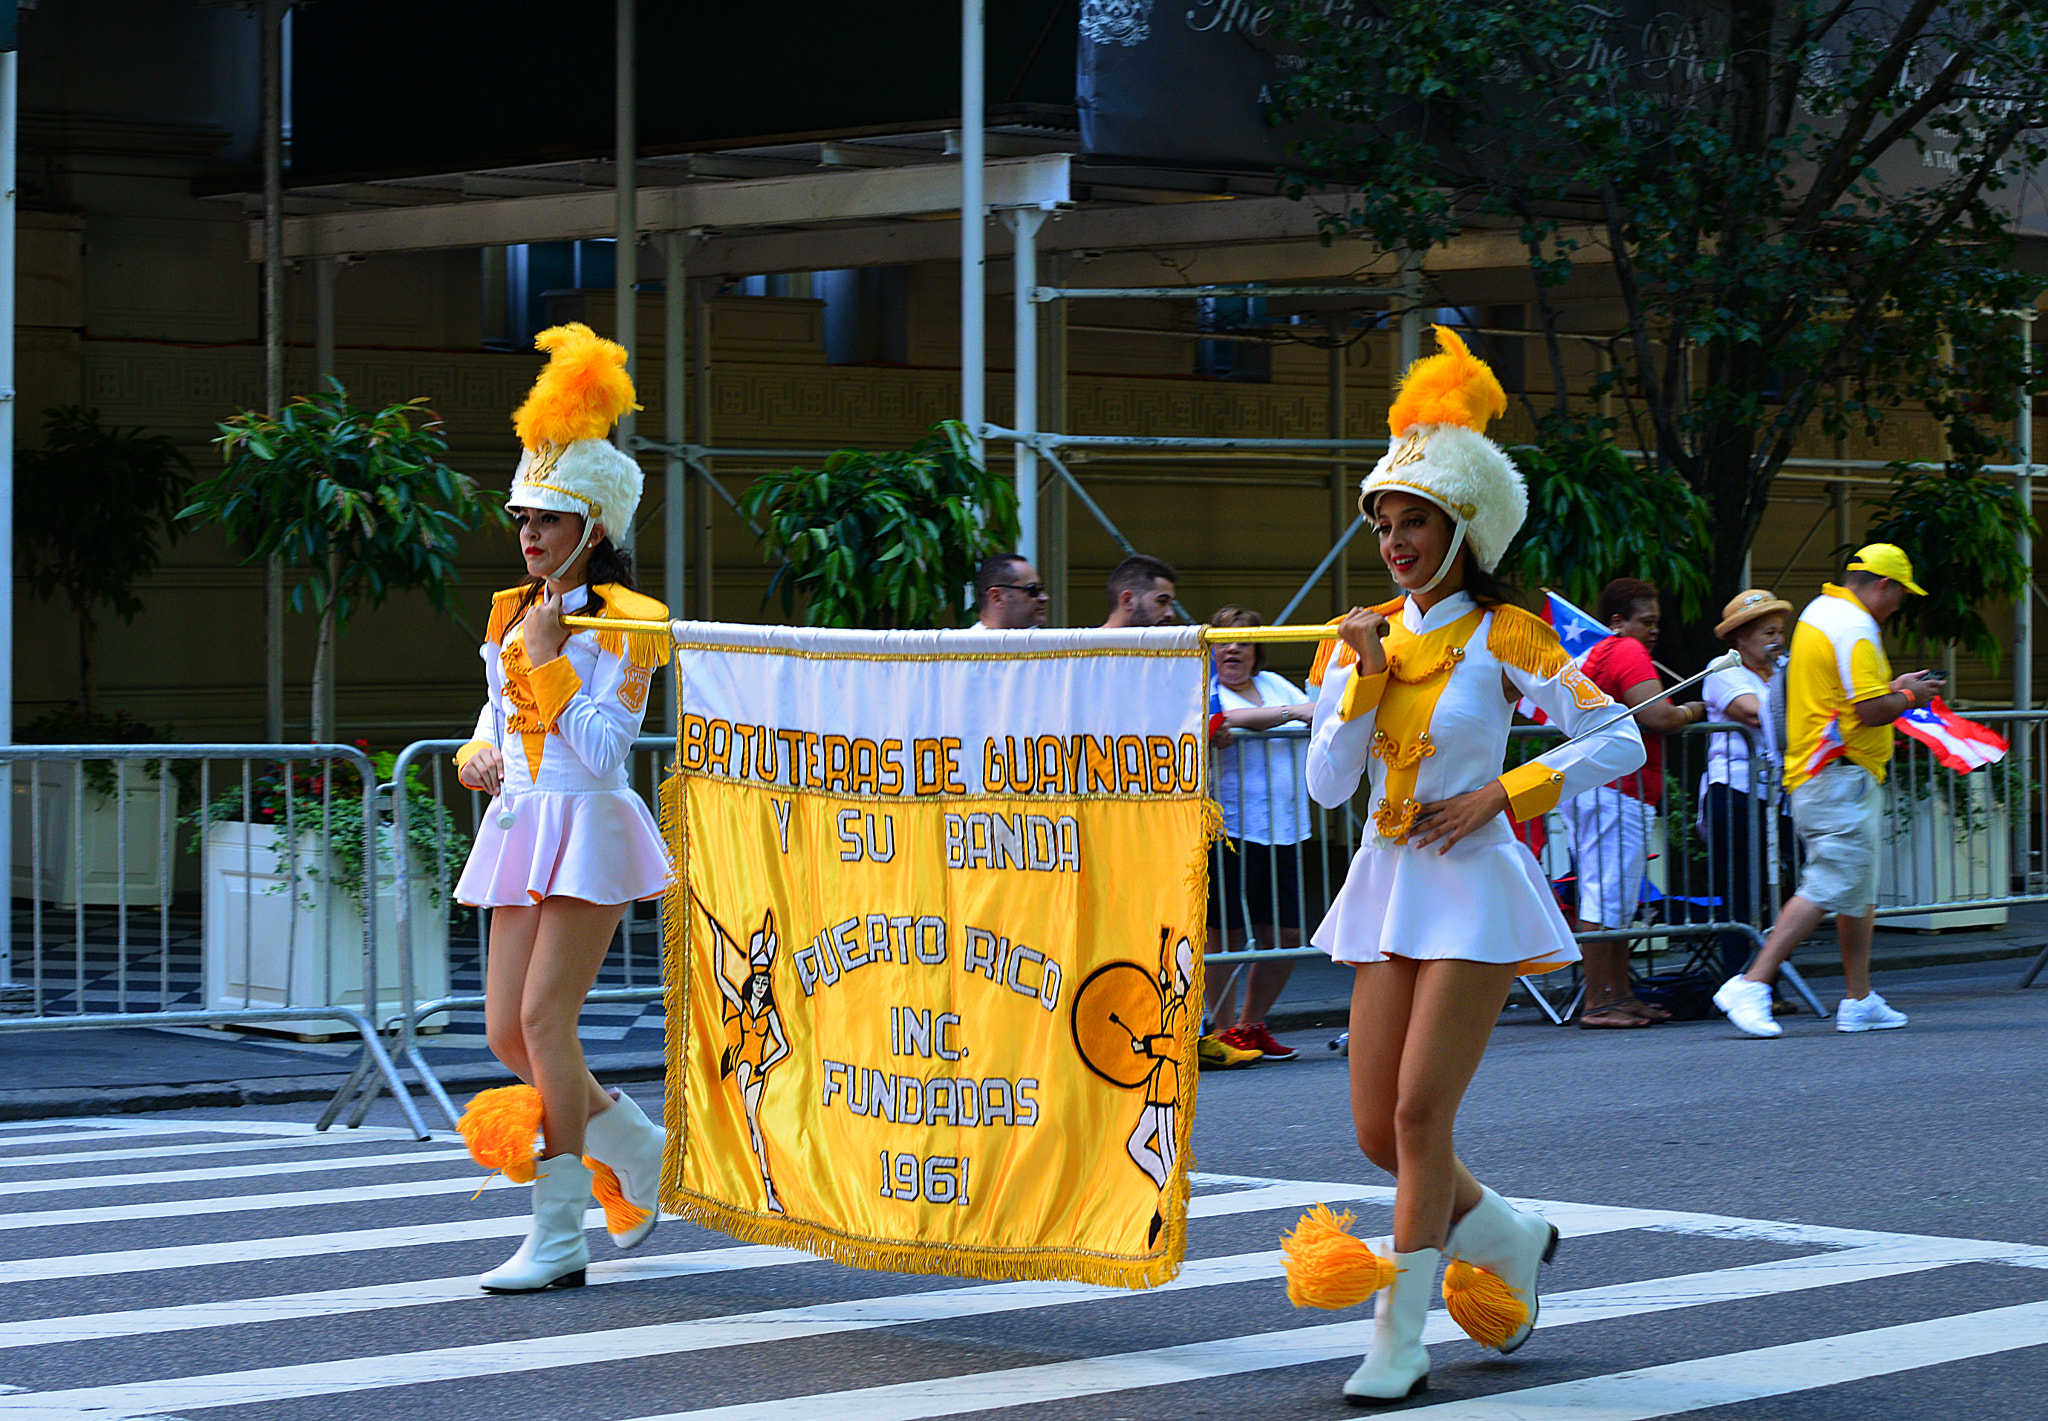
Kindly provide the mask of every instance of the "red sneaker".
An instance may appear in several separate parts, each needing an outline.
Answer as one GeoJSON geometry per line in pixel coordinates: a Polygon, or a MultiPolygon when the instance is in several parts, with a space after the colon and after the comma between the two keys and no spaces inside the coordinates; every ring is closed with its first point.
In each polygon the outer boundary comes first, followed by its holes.
{"type": "Polygon", "coordinates": [[[1257,1050],[1265,1060],[1283,1061],[1297,1059],[1298,1051],[1282,1043],[1271,1034],[1264,1021],[1249,1025],[1238,1025],[1228,1034],[1233,1043],[1245,1049],[1257,1050]]]}

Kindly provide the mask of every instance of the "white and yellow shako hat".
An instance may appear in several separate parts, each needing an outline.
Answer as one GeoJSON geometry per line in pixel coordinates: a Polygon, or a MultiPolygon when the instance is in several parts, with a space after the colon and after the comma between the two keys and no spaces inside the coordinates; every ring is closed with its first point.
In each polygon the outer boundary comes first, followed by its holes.
{"type": "Polygon", "coordinates": [[[1523,479],[1505,452],[1482,432],[1490,420],[1506,413],[1506,393],[1488,366],[1472,355],[1453,330],[1437,325],[1438,354],[1416,361],[1405,375],[1387,416],[1394,444],[1361,484],[1360,509],[1368,514],[1377,495],[1392,489],[1413,494],[1440,506],[1452,519],[1454,532],[1447,556],[1423,591],[1429,591],[1456,562],[1460,543],[1469,542],[1479,566],[1491,573],[1527,517],[1527,495],[1523,479]]]}
{"type": "Polygon", "coordinates": [[[638,463],[607,441],[620,416],[637,408],[632,382],[625,372],[627,351],[578,322],[543,330],[535,339],[535,349],[549,351],[550,359],[512,420],[524,448],[507,501],[509,507],[577,513],[586,517],[585,542],[600,519],[608,536],[623,543],[631,528],[644,483],[638,463]]]}

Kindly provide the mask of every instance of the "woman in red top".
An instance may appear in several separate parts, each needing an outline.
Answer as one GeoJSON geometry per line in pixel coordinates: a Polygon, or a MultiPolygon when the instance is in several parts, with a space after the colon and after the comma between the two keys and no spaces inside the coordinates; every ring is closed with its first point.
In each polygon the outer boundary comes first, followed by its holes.
{"type": "MultiPolygon", "coordinates": [[[[1587,678],[1616,701],[1635,708],[1635,719],[1643,732],[1647,757],[1642,769],[1577,797],[1565,806],[1576,849],[1580,907],[1573,923],[1575,931],[1624,926],[1635,917],[1647,856],[1648,831],[1663,795],[1663,735],[1704,720],[1706,709],[1701,700],[1676,705],[1665,696],[1650,654],[1660,625],[1658,588],[1644,580],[1625,578],[1610,582],[1600,594],[1596,612],[1614,634],[1588,652],[1582,665],[1587,678]]],[[[1639,1028],[1667,1019],[1669,1014],[1634,999],[1629,980],[1627,939],[1582,940],[1585,995],[1579,1026],[1586,1029],[1639,1028]]]]}

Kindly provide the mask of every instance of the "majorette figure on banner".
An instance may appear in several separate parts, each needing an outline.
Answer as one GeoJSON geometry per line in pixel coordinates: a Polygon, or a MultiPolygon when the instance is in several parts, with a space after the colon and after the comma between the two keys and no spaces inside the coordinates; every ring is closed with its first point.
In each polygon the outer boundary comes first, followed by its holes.
{"type": "Polygon", "coordinates": [[[732,934],[705,908],[705,915],[714,935],[717,985],[726,1002],[722,1019],[727,1041],[720,1060],[720,1076],[733,1079],[743,1107],[766,1198],[765,1207],[771,1212],[784,1212],[772,1176],[759,1119],[761,1100],[768,1073],[790,1053],[786,1032],[773,997],[772,970],[779,943],[772,910],[765,915],[761,928],[752,935],[748,949],[742,954],[732,934]]]}
{"type": "Polygon", "coordinates": [[[665,621],[666,608],[633,590],[630,557],[612,539],[630,528],[643,483],[637,463],[605,441],[618,417],[634,405],[623,348],[574,323],[542,332],[535,342],[551,359],[513,419],[524,449],[507,502],[516,519],[527,581],[494,596],[484,657],[489,696],[472,738],[455,757],[462,783],[494,796],[456,891],[459,902],[491,910],[486,992],[486,1036],[497,1058],[528,1084],[482,1092],[460,1122],[478,1162],[534,1186],[532,1227],[516,1254],[479,1280],[488,1292],[510,1293],[582,1285],[589,1256],[583,1218],[594,1190],[615,1244],[629,1249],[643,1240],[655,1225],[664,1133],[629,1097],[603,1089],[587,1069],[576,1031],[582,1005],[628,903],[661,895],[671,878],[670,858],[653,817],[629,782],[627,761],[641,726],[653,672],[668,660],[668,639],[643,633],[568,631],[564,615],[665,621]]]}
{"type": "Polygon", "coordinates": [[[1150,1247],[1164,1224],[1163,1204],[1178,1156],[1177,1128],[1183,1030],[1186,1022],[1187,996],[1193,984],[1194,951],[1185,935],[1175,945],[1171,967],[1163,960],[1172,929],[1160,929],[1161,966],[1156,976],[1134,962],[1118,961],[1096,969],[1074,995],[1070,1021],[1076,1047],[1084,1062],[1098,1075],[1125,1089],[1145,1091],[1137,1123],[1126,1141],[1126,1152],[1162,1193],[1162,1209],[1153,1214],[1146,1242],[1150,1247]]]}
{"type": "Polygon", "coordinates": [[[1600,721],[1614,704],[1577,670],[1546,623],[1516,606],[1493,571],[1527,514],[1521,476],[1483,427],[1507,408],[1501,385],[1450,330],[1437,327],[1442,352],[1412,366],[1388,415],[1394,444],[1362,484],[1360,507],[1402,596],[1343,618],[1339,648],[1322,688],[1308,760],[1309,791],[1323,806],[1342,806],[1370,771],[1371,828],[1312,943],[1339,961],[1356,965],[1348,1058],[1355,1129],[1366,1155],[1397,1178],[1392,1237],[1367,1244],[1348,1235],[1349,1219],[1319,1205],[1287,1239],[1289,1295],[1298,1305],[1337,1307],[1377,1299],[1372,1347],[1343,1390],[1362,1403],[1399,1399],[1426,1388],[1428,1361],[1421,1334],[1438,1262],[1449,1258],[1442,1289],[1451,1315],[1480,1343],[1508,1353],[1524,1343],[1537,1316],[1536,1272],[1556,1247],[1557,1230],[1480,1185],[1455,1157],[1454,1116],[1516,975],[1561,968],[1580,957],[1535,860],[1508,826],[1639,767],[1645,752],[1632,720],[1600,721]],[[1573,739],[1505,774],[1500,772],[1513,708],[1526,695],[1573,739]]]}

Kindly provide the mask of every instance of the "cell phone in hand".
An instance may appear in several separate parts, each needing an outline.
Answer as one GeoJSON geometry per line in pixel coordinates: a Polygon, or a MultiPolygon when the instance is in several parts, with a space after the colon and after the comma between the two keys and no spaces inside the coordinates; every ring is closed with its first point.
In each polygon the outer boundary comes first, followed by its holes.
{"type": "Polygon", "coordinates": [[[1948,678],[1948,674],[1945,670],[1927,669],[1919,673],[1922,678],[1937,683],[1945,683],[1948,678]]]}

